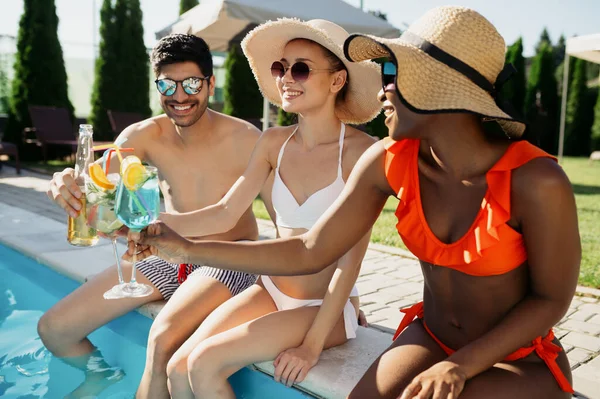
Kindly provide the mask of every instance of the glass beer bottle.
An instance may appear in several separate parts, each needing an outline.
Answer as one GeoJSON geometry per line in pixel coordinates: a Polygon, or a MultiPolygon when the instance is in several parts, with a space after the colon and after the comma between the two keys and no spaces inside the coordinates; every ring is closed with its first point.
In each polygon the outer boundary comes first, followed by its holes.
{"type": "Polygon", "coordinates": [[[82,194],[80,201],[82,206],[77,218],[68,217],[68,229],[67,240],[71,245],[80,246],[94,246],[99,240],[96,230],[88,226],[87,221],[87,206],[85,184],[85,176],[88,172],[89,166],[94,161],[93,156],[93,141],[92,137],[93,131],[92,126],[82,124],[79,128],[78,148],[77,148],[74,178],[82,194]]]}

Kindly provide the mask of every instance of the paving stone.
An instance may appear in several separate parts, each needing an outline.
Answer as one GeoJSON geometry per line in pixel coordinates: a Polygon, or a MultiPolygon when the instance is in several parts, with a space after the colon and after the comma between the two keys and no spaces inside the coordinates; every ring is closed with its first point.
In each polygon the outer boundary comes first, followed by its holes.
{"type": "Polygon", "coordinates": [[[415,277],[422,277],[422,272],[419,266],[404,266],[398,267],[394,270],[385,274],[397,278],[403,279],[407,279],[415,277]]]}
{"type": "Polygon", "coordinates": [[[575,310],[569,309],[565,315],[563,317],[557,324],[560,324],[564,322],[570,318],[570,316],[577,312],[577,310],[575,310]]]}
{"type": "Polygon", "coordinates": [[[578,298],[580,297],[574,297],[570,304],[569,308],[577,308],[584,303],[578,298]]]}
{"type": "MultiPolygon", "coordinates": [[[[368,315],[369,315],[378,310],[387,308],[386,307],[386,305],[377,303],[373,303],[360,307],[363,312],[368,315]]],[[[361,301],[362,303],[362,299],[361,297],[361,301]]]]}
{"type": "Polygon", "coordinates": [[[585,333],[591,335],[596,335],[600,334],[600,325],[589,323],[571,319],[564,322],[564,323],[560,324],[560,328],[571,331],[575,331],[585,333]]]}
{"type": "Polygon", "coordinates": [[[575,348],[570,351],[567,354],[568,359],[571,364],[579,363],[583,363],[590,359],[594,353],[587,350],[579,348],[575,348]]]}
{"type": "Polygon", "coordinates": [[[372,324],[377,324],[380,326],[382,326],[394,331],[396,330],[404,314],[397,309],[386,308],[377,311],[373,313],[373,317],[382,317],[382,320],[375,323],[372,324]]]}
{"type": "Polygon", "coordinates": [[[588,350],[594,352],[600,352],[600,338],[577,332],[569,332],[562,340],[563,342],[574,346],[580,348],[588,350]]]}
{"type": "Polygon", "coordinates": [[[386,293],[380,292],[376,292],[363,296],[365,297],[361,296],[361,301],[363,301],[373,303],[378,303],[386,305],[390,303],[395,302],[401,299],[394,295],[390,295],[386,293]]]}
{"type": "Polygon", "coordinates": [[[399,310],[400,309],[412,306],[413,304],[417,302],[417,301],[406,299],[401,299],[401,300],[387,304],[388,307],[399,310]]]}
{"type": "Polygon", "coordinates": [[[598,299],[597,298],[585,297],[580,297],[580,300],[584,302],[594,304],[598,303],[598,299]]]}
{"type": "MultiPolygon", "coordinates": [[[[570,332],[568,331],[560,328],[554,327],[553,330],[555,337],[560,340],[567,334],[570,332]]],[[[564,344],[563,345],[564,347],[564,344]]]]}
{"type": "Polygon", "coordinates": [[[586,321],[596,315],[596,313],[588,311],[578,309],[578,310],[570,315],[569,319],[573,320],[582,321],[586,321]]]}
{"type": "Polygon", "coordinates": [[[597,324],[600,325],[600,315],[595,315],[597,316],[593,316],[591,319],[587,320],[587,323],[597,324]]]}
{"type": "Polygon", "coordinates": [[[600,304],[594,303],[584,303],[577,309],[580,311],[584,311],[595,314],[600,314],[600,304]]]}
{"type": "Polygon", "coordinates": [[[397,295],[398,299],[403,298],[410,295],[417,294],[422,295],[423,291],[423,284],[410,282],[408,281],[405,283],[397,284],[392,287],[382,289],[380,292],[392,295],[397,295]]]}

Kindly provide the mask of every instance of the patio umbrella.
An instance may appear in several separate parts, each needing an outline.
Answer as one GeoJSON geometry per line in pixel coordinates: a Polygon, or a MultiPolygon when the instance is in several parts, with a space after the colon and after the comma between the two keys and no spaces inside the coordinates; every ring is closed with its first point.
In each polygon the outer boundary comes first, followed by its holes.
{"type": "MultiPolygon", "coordinates": [[[[325,19],[333,22],[341,26],[350,33],[360,32],[383,37],[399,37],[400,31],[385,20],[363,11],[341,0],[202,0],[200,4],[182,15],[178,20],[156,33],[157,40],[171,33],[183,33],[192,34],[202,37],[208,44],[212,51],[227,51],[231,42],[239,43],[248,31],[262,23],[284,17],[295,17],[302,20],[319,19],[325,19]]],[[[268,127],[269,104],[265,98],[263,109],[263,131],[268,127]]]]}
{"type": "Polygon", "coordinates": [[[350,33],[361,32],[383,37],[399,37],[400,31],[385,20],[363,11],[341,0],[202,0],[200,4],[182,15],[178,20],[156,33],[156,38],[159,39],[171,33],[186,33],[201,36],[209,45],[212,51],[228,51],[229,42],[240,36],[253,27],[269,20],[285,17],[295,17],[303,20],[318,19],[325,19],[333,22],[341,26],[350,33]]]}

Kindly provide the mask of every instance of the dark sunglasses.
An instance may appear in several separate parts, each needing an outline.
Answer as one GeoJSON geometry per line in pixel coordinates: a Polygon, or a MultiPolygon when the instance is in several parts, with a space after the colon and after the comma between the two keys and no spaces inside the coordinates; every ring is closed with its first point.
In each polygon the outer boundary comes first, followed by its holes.
{"type": "Polygon", "coordinates": [[[290,67],[285,67],[280,61],[275,61],[271,66],[271,73],[274,78],[282,78],[287,72],[287,70],[291,70],[291,75],[294,81],[302,82],[307,80],[311,72],[316,71],[333,71],[333,69],[315,69],[311,68],[305,63],[300,61],[295,63],[290,67]]]}
{"type": "Polygon", "coordinates": [[[177,89],[177,84],[180,83],[185,93],[189,95],[195,95],[199,93],[202,89],[203,81],[210,79],[210,75],[205,77],[189,77],[185,79],[181,80],[175,80],[167,78],[159,79],[155,80],[156,85],[157,89],[161,95],[168,96],[174,95],[177,89]]]}
{"type": "Polygon", "coordinates": [[[385,92],[386,86],[390,84],[395,84],[396,80],[397,73],[397,69],[396,64],[390,61],[385,62],[381,63],[381,70],[382,86],[385,92]]]}

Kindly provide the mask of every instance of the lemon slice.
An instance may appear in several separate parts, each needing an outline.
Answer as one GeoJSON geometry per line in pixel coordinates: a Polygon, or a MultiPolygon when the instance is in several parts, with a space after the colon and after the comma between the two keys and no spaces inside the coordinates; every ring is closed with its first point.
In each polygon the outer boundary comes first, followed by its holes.
{"type": "Polygon", "coordinates": [[[130,155],[123,159],[121,163],[120,168],[120,174],[123,175],[128,167],[133,164],[137,164],[141,165],[142,163],[140,159],[136,156],[134,155],[130,155]]]}
{"type": "Polygon", "coordinates": [[[89,170],[89,174],[90,178],[94,184],[102,189],[107,190],[111,190],[115,188],[114,184],[110,182],[99,164],[95,164],[90,165],[89,170]]]}
{"type": "Polygon", "coordinates": [[[121,165],[121,171],[123,183],[127,189],[131,191],[135,191],[143,184],[146,179],[146,168],[142,165],[140,159],[134,156],[128,156],[121,165]]]}

